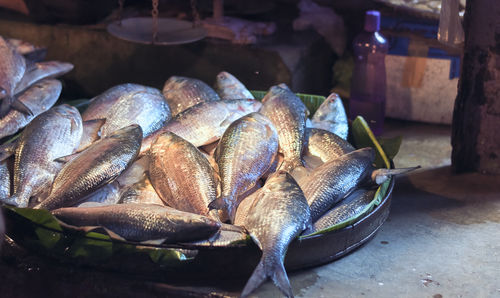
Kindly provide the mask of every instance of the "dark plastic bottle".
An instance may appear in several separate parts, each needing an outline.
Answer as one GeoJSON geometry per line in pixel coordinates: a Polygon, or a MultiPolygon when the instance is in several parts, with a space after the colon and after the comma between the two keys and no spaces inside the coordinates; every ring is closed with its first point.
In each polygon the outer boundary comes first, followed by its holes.
{"type": "Polygon", "coordinates": [[[354,40],[354,58],[355,64],[352,77],[349,105],[349,115],[352,120],[358,115],[363,116],[370,126],[375,135],[380,135],[383,130],[383,124],[385,115],[386,83],[385,57],[388,51],[388,44],[386,39],[378,32],[380,27],[380,13],[377,11],[367,11],[365,17],[364,31],[358,34],[354,40]]]}

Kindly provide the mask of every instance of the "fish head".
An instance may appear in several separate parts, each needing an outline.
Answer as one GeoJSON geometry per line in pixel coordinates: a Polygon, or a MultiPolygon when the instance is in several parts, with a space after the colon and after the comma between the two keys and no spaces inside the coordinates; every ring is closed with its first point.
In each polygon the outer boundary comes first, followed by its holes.
{"type": "Polygon", "coordinates": [[[71,127],[71,131],[73,132],[78,131],[82,131],[83,127],[82,120],[81,116],[79,112],[75,107],[65,104],[53,108],[54,113],[61,117],[70,121],[71,127]]]}
{"type": "Polygon", "coordinates": [[[237,83],[237,81],[235,77],[229,73],[224,71],[221,71],[216,77],[216,84],[217,88],[229,87],[237,83]]]}

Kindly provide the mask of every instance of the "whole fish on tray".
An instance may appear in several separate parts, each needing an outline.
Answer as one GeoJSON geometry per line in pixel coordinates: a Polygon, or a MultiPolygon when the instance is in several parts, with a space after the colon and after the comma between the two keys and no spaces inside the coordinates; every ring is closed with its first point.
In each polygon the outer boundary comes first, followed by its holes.
{"type": "Polygon", "coordinates": [[[246,297],[270,277],[286,297],[294,297],[284,266],[283,262],[289,243],[304,230],[311,225],[311,216],[309,207],[302,191],[296,182],[288,173],[280,171],[269,177],[259,194],[255,199],[246,216],[245,227],[254,241],[262,251],[262,258],[242,291],[241,297],[246,297]]]}
{"type": "Polygon", "coordinates": [[[40,196],[49,190],[55,176],[63,165],[55,160],[61,157],[72,154],[79,144],[82,132],[82,124],[81,117],[77,109],[68,105],[62,105],[53,108],[41,114],[31,121],[21,134],[19,138],[13,146],[15,150],[14,183],[13,195],[9,198],[2,201],[6,203],[20,207],[27,207],[32,196],[40,196]]]}
{"type": "Polygon", "coordinates": [[[306,181],[300,185],[310,206],[312,221],[315,222],[335,204],[344,198],[354,190],[365,178],[370,175],[370,169],[375,157],[373,148],[363,148],[344,155],[320,166],[314,170],[306,181]]]}
{"type": "Polygon", "coordinates": [[[257,182],[267,171],[270,168],[278,150],[278,133],[269,119],[263,115],[258,113],[252,113],[233,122],[227,129],[219,142],[214,156],[219,168],[219,174],[221,178],[221,196],[217,200],[210,204],[210,208],[225,210],[230,218],[231,222],[234,222],[237,207],[239,203],[239,197],[254,186],[257,182]]]}
{"type": "Polygon", "coordinates": [[[216,82],[215,86],[216,91],[222,99],[254,99],[254,97],[248,89],[234,76],[227,72],[224,71],[219,73],[216,77],[216,82]]]}
{"type": "Polygon", "coordinates": [[[273,86],[263,99],[264,104],[260,112],[269,118],[278,132],[280,152],[284,154],[284,162],[280,169],[290,172],[296,167],[303,166],[302,159],[302,155],[305,132],[305,124],[308,113],[308,111],[303,102],[291,91],[277,86],[273,86]]]}
{"type": "Polygon", "coordinates": [[[153,186],[163,201],[170,206],[179,210],[208,216],[210,211],[208,206],[212,201],[216,199],[218,183],[218,178],[216,173],[207,159],[199,150],[190,143],[173,133],[167,132],[158,137],[151,147],[150,154],[150,159],[149,176],[153,186]]]}
{"type": "Polygon", "coordinates": [[[101,136],[104,137],[110,135],[119,129],[133,124],[137,124],[141,126],[143,133],[143,137],[146,137],[164,125],[167,121],[171,119],[171,114],[170,109],[164,97],[160,94],[153,93],[146,91],[137,91],[135,92],[130,92],[122,96],[110,107],[108,112],[104,117],[106,120],[101,129],[101,136]]]}
{"type": "Polygon", "coordinates": [[[51,210],[63,207],[73,206],[82,201],[84,197],[106,184],[111,182],[118,177],[133,161],[139,152],[142,136],[142,131],[139,125],[132,125],[118,130],[113,134],[105,138],[98,141],[82,152],[75,158],[65,164],[54,180],[50,194],[47,198],[35,207],[37,209],[46,209],[51,210]]]}
{"type": "Polygon", "coordinates": [[[161,94],[160,90],[155,88],[137,84],[129,83],[121,84],[108,89],[101,94],[91,99],[90,104],[82,114],[82,119],[86,121],[94,119],[105,119],[109,112],[112,106],[124,95],[141,91],[144,91],[153,94],[161,94]]]}
{"type": "Polygon", "coordinates": [[[204,102],[218,101],[220,98],[218,94],[209,86],[205,83],[197,79],[178,76],[171,76],[165,83],[162,92],[166,99],[170,107],[174,117],[185,110],[197,104],[204,102]]]}
{"type": "Polygon", "coordinates": [[[172,132],[198,147],[212,143],[216,141],[221,137],[228,126],[236,120],[250,113],[258,111],[262,105],[259,101],[248,99],[240,99],[236,100],[224,100],[200,103],[194,106],[177,115],[160,129],[144,139],[141,149],[141,154],[145,153],[150,148],[151,144],[157,137],[165,132],[172,132]]]}
{"type": "Polygon", "coordinates": [[[374,200],[375,190],[358,189],[352,193],[319,218],[315,223],[314,221],[312,228],[304,231],[304,235],[310,234],[314,232],[323,230],[362,214],[371,203],[374,200]]]}
{"type": "Polygon", "coordinates": [[[149,204],[120,204],[94,207],[83,207],[63,208],[52,211],[53,215],[66,224],[76,226],[100,226],[105,228],[128,240],[135,241],[143,241],[164,239],[164,242],[169,243],[185,242],[209,238],[219,230],[221,224],[217,221],[211,219],[200,215],[179,211],[169,207],[149,204]]]}
{"type": "Polygon", "coordinates": [[[62,88],[60,81],[52,79],[48,79],[39,82],[33,85],[21,94],[18,99],[31,110],[32,115],[26,114],[14,109],[10,109],[6,115],[0,119],[0,138],[14,134],[31,122],[34,118],[54,105],[58,99],[62,88]]]}

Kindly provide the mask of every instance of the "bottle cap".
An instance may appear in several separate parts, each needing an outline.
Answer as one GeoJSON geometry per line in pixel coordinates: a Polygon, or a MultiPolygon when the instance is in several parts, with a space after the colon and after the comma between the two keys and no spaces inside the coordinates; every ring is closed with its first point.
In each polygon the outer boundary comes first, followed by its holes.
{"type": "Polygon", "coordinates": [[[380,13],[379,11],[371,10],[372,11],[367,11],[365,15],[365,19],[364,30],[368,32],[372,32],[379,31],[380,27],[380,13]]]}

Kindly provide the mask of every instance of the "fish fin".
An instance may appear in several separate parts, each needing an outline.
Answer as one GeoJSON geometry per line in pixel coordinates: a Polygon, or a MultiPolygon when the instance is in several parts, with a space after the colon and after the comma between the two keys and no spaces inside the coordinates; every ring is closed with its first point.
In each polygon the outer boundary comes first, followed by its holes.
{"type": "Polygon", "coordinates": [[[8,158],[15,153],[16,148],[17,146],[17,142],[15,141],[13,142],[1,145],[0,148],[0,161],[2,161],[8,158]]]}
{"type": "Polygon", "coordinates": [[[34,116],[34,115],[31,109],[18,99],[14,99],[11,104],[11,106],[12,108],[21,112],[25,114],[30,116],[34,116]]]}
{"type": "Polygon", "coordinates": [[[55,159],[54,161],[57,162],[62,163],[66,163],[76,158],[83,150],[82,150],[69,155],[63,156],[55,159]]]}
{"type": "Polygon", "coordinates": [[[371,175],[371,180],[377,184],[381,184],[383,183],[391,177],[397,175],[403,174],[421,168],[421,166],[417,166],[415,167],[403,168],[391,169],[387,169],[383,168],[379,169],[373,171],[371,175]]]}
{"type": "Polygon", "coordinates": [[[292,289],[287,275],[284,266],[282,262],[278,264],[273,268],[274,270],[271,276],[271,278],[275,284],[286,297],[294,297],[292,289]]]}
{"type": "Polygon", "coordinates": [[[267,277],[264,266],[263,261],[264,260],[261,260],[255,269],[250,278],[247,282],[241,294],[241,298],[247,297],[262,284],[266,281],[267,277]]]}

